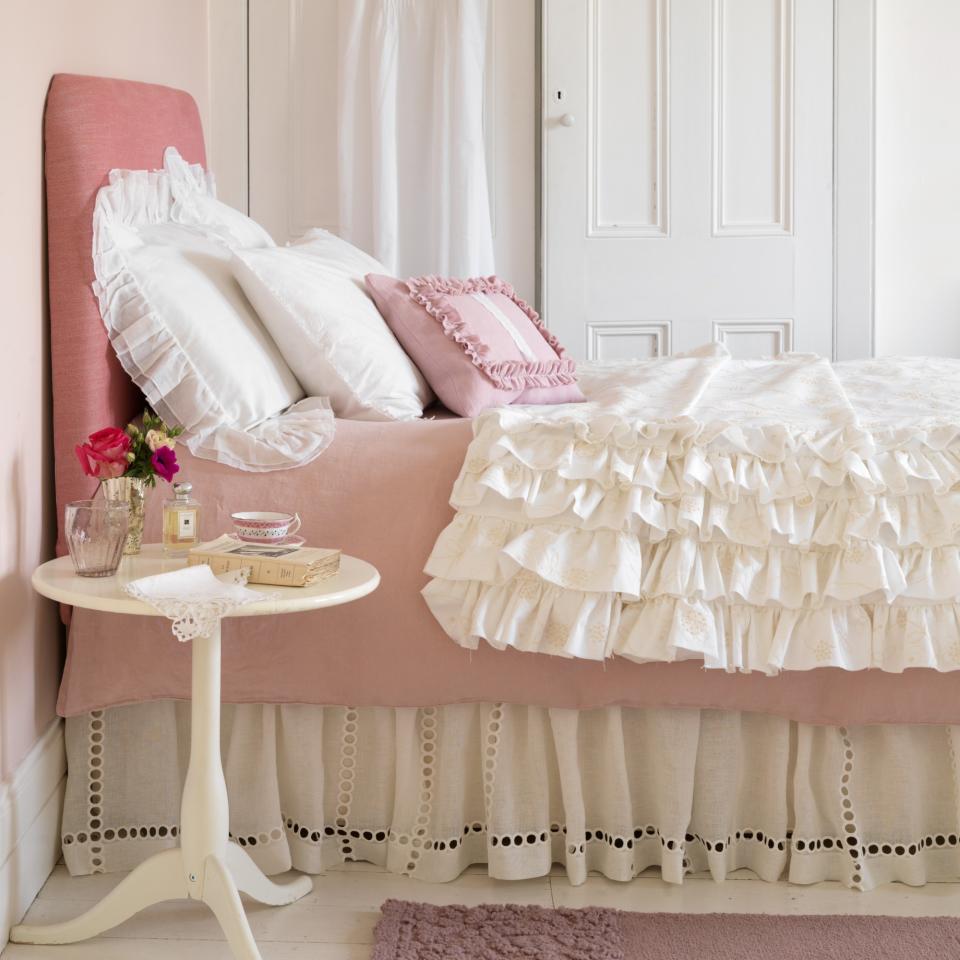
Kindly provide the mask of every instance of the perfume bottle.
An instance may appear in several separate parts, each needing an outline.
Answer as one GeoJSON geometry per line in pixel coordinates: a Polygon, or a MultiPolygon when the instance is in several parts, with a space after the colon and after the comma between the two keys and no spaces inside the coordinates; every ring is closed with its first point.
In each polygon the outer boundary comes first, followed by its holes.
{"type": "Polygon", "coordinates": [[[192,484],[183,480],[173,483],[174,498],[163,501],[162,543],[164,552],[169,557],[185,557],[189,550],[199,544],[200,510],[200,503],[191,497],[192,484]]]}

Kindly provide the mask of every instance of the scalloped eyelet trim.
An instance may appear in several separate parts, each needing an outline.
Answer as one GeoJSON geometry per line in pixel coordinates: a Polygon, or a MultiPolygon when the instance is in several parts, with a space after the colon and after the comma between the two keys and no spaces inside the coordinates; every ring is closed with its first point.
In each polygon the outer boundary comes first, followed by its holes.
{"type": "Polygon", "coordinates": [[[536,311],[517,295],[511,285],[495,276],[463,279],[444,278],[428,275],[405,281],[411,298],[440,323],[445,335],[460,346],[471,361],[489,380],[502,389],[512,390],[573,384],[577,382],[575,361],[569,357],[555,336],[545,327],[536,311]],[[489,346],[474,333],[452,302],[452,297],[473,294],[500,294],[508,298],[524,313],[557,356],[557,360],[536,362],[509,360],[492,361],[486,358],[489,346]]]}

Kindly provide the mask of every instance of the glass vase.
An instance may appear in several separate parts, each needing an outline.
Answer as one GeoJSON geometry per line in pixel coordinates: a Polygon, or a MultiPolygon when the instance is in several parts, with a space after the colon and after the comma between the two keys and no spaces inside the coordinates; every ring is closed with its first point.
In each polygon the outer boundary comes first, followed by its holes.
{"type": "Polygon", "coordinates": [[[120,562],[128,528],[128,504],[120,502],[106,502],[94,500],[68,502],[65,509],[65,536],[76,573],[83,577],[101,577],[112,576],[116,571],[120,562]]]}
{"type": "Polygon", "coordinates": [[[122,477],[101,480],[101,488],[106,502],[124,503],[128,504],[129,510],[128,530],[123,550],[124,555],[136,555],[140,553],[142,542],[147,483],[143,478],[122,477]]]}

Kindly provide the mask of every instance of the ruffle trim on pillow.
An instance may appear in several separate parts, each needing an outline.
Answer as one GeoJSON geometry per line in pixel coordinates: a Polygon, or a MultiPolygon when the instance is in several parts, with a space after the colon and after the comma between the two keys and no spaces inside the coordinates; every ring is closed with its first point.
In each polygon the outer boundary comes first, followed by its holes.
{"type": "Polygon", "coordinates": [[[187,445],[193,454],[201,458],[212,460],[249,472],[267,472],[305,465],[324,452],[334,439],[336,428],[335,417],[327,398],[311,397],[297,402],[286,410],[246,430],[224,425],[202,436],[187,437],[187,445]]]}
{"type": "Polygon", "coordinates": [[[164,172],[170,176],[175,197],[182,201],[192,194],[198,194],[214,199],[216,198],[216,185],[213,173],[204,169],[201,164],[191,164],[184,160],[177,149],[169,145],[164,152],[164,172]]]}
{"type": "Polygon", "coordinates": [[[424,599],[443,628],[460,646],[475,650],[482,639],[498,650],[512,647],[523,651],[599,661],[616,654],[638,662],[671,662],[687,659],[702,660],[705,667],[733,672],[762,672],[772,676],[783,670],[809,670],[827,666],[848,670],[878,669],[895,674],[916,666],[944,672],[960,670],[960,603],[890,606],[883,602],[842,604],[799,610],[669,596],[629,604],[615,594],[565,590],[524,570],[502,584],[433,579],[423,590],[424,599]]]}
{"type": "Polygon", "coordinates": [[[183,443],[197,456],[251,471],[265,471],[303,465],[318,456],[332,441],[335,424],[329,405],[324,398],[309,398],[245,431],[227,422],[218,400],[170,332],[154,319],[153,308],[126,264],[125,251],[112,240],[113,228],[148,222],[168,222],[172,199],[169,177],[162,171],[134,171],[115,176],[97,195],[93,229],[94,290],[107,333],[121,365],[164,421],[184,427],[183,443]]]}
{"type": "Polygon", "coordinates": [[[489,380],[502,389],[512,390],[573,384],[577,382],[575,361],[567,357],[563,348],[555,336],[545,327],[536,311],[518,296],[510,284],[494,276],[485,278],[451,279],[434,276],[424,276],[406,281],[411,298],[440,323],[446,336],[460,346],[472,362],[489,380]],[[500,294],[510,299],[530,320],[557,356],[557,360],[536,362],[511,360],[491,361],[485,358],[489,348],[471,329],[452,303],[450,297],[474,294],[500,294]]]}
{"type": "Polygon", "coordinates": [[[184,225],[229,248],[237,245],[236,239],[223,226],[190,204],[192,198],[201,197],[215,200],[214,177],[197,164],[190,165],[181,159],[175,175],[166,170],[143,171],[111,170],[109,176],[109,185],[98,192],[94,214],[94,257],[111,246],[104,234],[117,225],[135,227],[147,224],[174,223],[184,225]]]}

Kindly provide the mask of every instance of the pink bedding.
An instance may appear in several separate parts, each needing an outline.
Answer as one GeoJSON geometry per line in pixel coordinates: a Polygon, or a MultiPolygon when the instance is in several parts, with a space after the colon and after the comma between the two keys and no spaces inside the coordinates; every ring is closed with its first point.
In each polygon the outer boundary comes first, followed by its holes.
{"type": "MultiPolygon", "coordinates": [[[[224,657],[224,699],[234,702],[297,702],[368,705],[418,705],[490,700],[583,708],[611,704],[725,708],[767,712],[813,722],[960,722],[960,674],[911,669],[900,675],[823,669],[774,677],[704,671],[696,662],[641,664],[620,660],[598,663],[482,648],[472,654],[454,644],[435,623],[418,591],[427,580],[421,570],[437,535],[453,514],[446,502],[471,435],[469,422],[449,419],[398,424],[340,422],[336,441],[316,462],[300,470],[252,475],[181,455],[187,476],[206,505],[206,533],[222,531],[231,510],[284,507],[299,510],[311,542],[333,544],[377,564],[384,580],[378,592],[356,603],[317,613],[226,622],[224,657]]],[[[111,168],[150,169],[161,165],[164,148],[175,144],[189,162],[204,161],[203,135],[196,103],[183,91],[128,81],[60,74],[53,78],[44,119],[57,515],[62,519],[64,503],[92,493],[72,453],[76,441],[108,423],[122,424],[141,409],[142,400],[110,350],[92,291],[91,232],[94,198],[111,168]]],[[[156,619],[115,617],[77,610],[73,620],[59,705],[64,715],[140,700],[189,697],[189,648],[174,641],[166,623],[156,619]]],[[[157,540],[160,491],[152,496],[147,536],[157,540]]]]}
{"type": "MultiPolygon", "coordinates": [[[[204,536],[229,530],[229,514],[235,510],[284,509],[301,513],[304,535],[313,544],[336,546],[376,564],[383,580],[376,593],[356,603],[313,613],[226,621],[224,629],[223,694],[224,701],[404,706],[480,701],[503,701],[557,707],[590,708],[608,705],[689,707],[757,711],[815,723],[960,723],[960,674],[915,669],[896,675],[873,670],[854,673],[829,668],[772,677],[706,671],[696,662],[638,664],[621,659],[598,663],[482,647],[472,653],[457,646],[438,626],[418,592],[427,579],[421,570],[438,534],[453,514],[446,503],[472,433],[469,420],[440,419],[398,423],[338,421],[335,441],[322,456],[304,468],[256,475],[194,458],[180,448],[183,471],[204,506],[204,536]]],[[[103,707],[154,699],[190,697],[190,649],[172,638],[166,621],[74,611],[58,709],[66,717],[103,707]]],[[[158,540],[160,489],[149,504],[146,540],[158,540]]]]}

